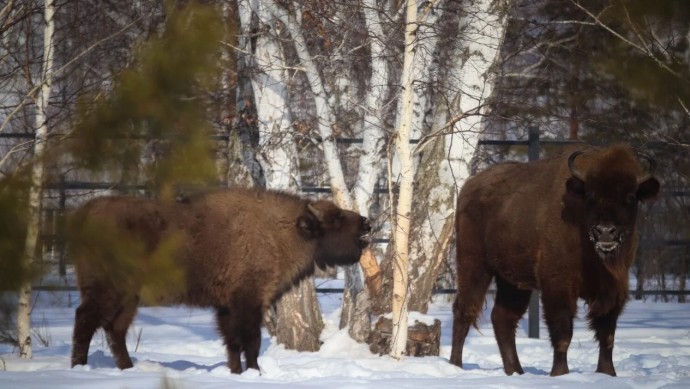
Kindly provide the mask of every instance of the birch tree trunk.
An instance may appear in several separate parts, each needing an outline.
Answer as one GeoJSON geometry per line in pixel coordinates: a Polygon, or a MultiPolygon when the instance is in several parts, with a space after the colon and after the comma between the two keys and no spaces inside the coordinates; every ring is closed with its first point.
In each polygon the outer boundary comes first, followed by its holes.
{"type": "Polygon", "coordinates": [[[408,0],[406,7],[405,46],[401,79],[401,85],[403,89],[401,97],[400,126],[396,135],[395,143],[400,165],[400,183],[396,214],[394,234],[394,243],[395,251],[393,273],[392,323],[393,327],[390,356],[395,359],[401,359],[406,351],[408,327],[408,310],[407,306],[409,251],[409,237],[414,173],[409,141],[412,122],[413,108],[413,81],[412,66],[416,50],[417,14],[417,5],[415,0],[408,0]]]}
{"type": "MultiPolygon", "coordinates": [[[[217,134],[223,137],[228,137],[228,140],[220,139],[216,140],[216,164],[217,180],[221,186],[226,186],[228,183],[232,151],[231,146],[230,134],[232,127],[232,122],[231,118],[235,110],[235,105],[234,96],[230,93],[233,89],[232,84],[236,84],[237,74],[237,61],[234,61],[231,47],[225,46],[221,48],[220,58],[221,66],[223,70],[220,81],[221,97],[218,122],[217,134]]],[[[224,32],[223,37],[224,41],[237,45],[236,41],[237,31],[235,11],[230,1],[223,1],[220,5],[221,19],[223,23],[224,32]]]]}
{"type": "MultiPolygon", "coordinates": [[[[435,52],[445,49],[438,47],[439,39],[439,31],[438,20],[444,13],[445,3],[437,4],[425,4],[418,16],[418,25],[415,35],[415,51],[411,66],[411,73],[414,78],[412,82],[412,114],[410,126],[410,138],[415,139],[422,138],[422,134],[429,132],[431,127],[428,112],[433,112],[433,107],[431,103],[432,76],[437,70],[438,65],[435,65],[435,52]]],[[[383,314],[391,311],[393,287],[393,270],[395,266],[395,250],[389,246],[381,265],[381,271],[383,275],[380,295],[373,301],[373,314],[383,314]]],[[[410,238],[414,237],[413,233],[420,227],[417,223],[424,219],[416,219],[415,216],[424,211],[422,207],[416,206],[412,215],[414,221],[411,225],[410,238]]],[[[410,242],[410,260],[414,261],[419,252],[413,238],[410,242]]],[[[400,174],[398,162],[393,160],[391,177],[396,177],[400,174]]],[[[428,191],[414,197],[419,198],[416,204],[421,205],[427,201],[428,191]]],[[[396,121],[396,127],[400,127],[401,114],[403,109],[399,100],[396,121]]],[[[418,156],[413,154],[411,157],[413,161],[413,170],[417,170],[418,156]]],[[[411,262],[411,270],[414,270],[415,262],[411,262]]],[[[415,300],[415,296],[410,294],[411,301],[415,300]]]]}
{"type": "Polygon", "coordinates": [[[356,183],[353,192],[358,211],[362,215],[368,218],[374,189],[382,167],[380,164],[385,134],[383,121],[385,100],[390,88],[388,84],[389,72],[386,56],[385,36],[383,31],[381,19],[375,0],[363,0],[363,12],[370,39],[370,59],[372,68],[365,99],[364,112],[362,116],[362,135],[363,143],[356,183]]]}
{"type": "Polygon", "coordinates": [[[228,145],[229,165],[227,182],[237,185],[266,187],[265,179],[261,165],[257,157],[258,140],[257,139],[259,130],[257,120],[258,115],[254,98],[252,78],[254,68],[252,43],[252,10],[248,1],[242,1],[224,0],[228,3],[236,4],[237,10],[237,20],[239,20],[237,41],[238,49],[234,50],[236,54],[237,78],[236,97],[234,117],[228,145]]]}
{"type": "MultiPolygon", "coordinates": [[[[373,0],[364,0],[363,12],[370,39],[370,51],[371,73],[368,83],[363,110],[360,133],[363,140],[357,175],[352,193],[358,212],[368,218],[376,183],[383,167],[381,164],[385,133],[383,126],[383,109],[389,89],[388,81],[389,73],[386,57],[385,37],[379,12],[381,11],[373,0]]],[[[360,259],[361,266],[354,265],[346,268],[343,304],[340,327],[348,327],[350,336],[360,342],[367,340],[371,331],[370,299],[379,293],[381,280],[379,266],[371,248],[367,248],[360,259]],[[364,289],[361,269],[364,270],[368,288],[364,289]]]]}
{"type": "MultiPolygon", "coordinates": [[[[332,128],[331,126],[335,123],[335,116],[328,102],[327,93],[324,87],[325,83],[321,78],[318,69],[309,52],[306,40],[297,22],[296,18],[281,7],[276,7],[276,15],[286,26],[295,44],[295,49],[313,94],[316,108],[316,116],[320,118],[318,122],[318,128],[322,141],[322,146],[330,178],[331,190],[335,203],[345,209],[353,209],[353,201],[348,190],[344,177],[342,165],[338,153],[332,128]]],[[[368,299],[363,288],[360,272],[356,265],[346,268],[346,290],[344,294],[344,305],[340,324],[341,328],[348,326],[350,335],[355,339],[361,341],[366,339],[370,330],[370,319],[366,311],[368,307],[368,299]]],[[[299,6],[295,5],[297,12],[299,12],[299,6]]],[[[365,195],[362,202],[367,203],[365,195]]],[[[370,149],[364,153],[374,151],[370,149]]]]}
{"type": "MultiPolygon", "coordinates": [[[[276,5],[274,9],[276,15],[287,28],[294,42],[296,52],[302,66],[312,92],[314,96],[314,101],[316,108],[315,116],[319,118],[318,123],[318,129],[322,139],[322,146],[330,178],[331,190],[336,204],[345,209],[353,209],[353,202],[347,188],[340,159],[337,150],[332,127],[335,122],[335,117],[332,110],[327,101],[327,93],[317,67],[308,50],[306,40],[295,17],[281,7],[276,5]]],[[[297,3],[294,8],[299,8],[297,3]]]]}
{"type": "Polygon", "coordinates": [[[410,310],[426,312],[432,291],[452,235],[456,193],[469,176],[471,159],[474,155],[481,131],[481,121],[485,113],[486,99],[490,96],[494,82],[491,68],[496,61],[505,30],[507,1],[497,7],[497,3],[487,0],[463,4],[449,2],[448,17],[455,24],[447,29],[449,36],[463,38],[444,42],[442,46],[447,52],[447,57],[441,63],[454,65],[440,71],[438,83],[443,94],[438,100],[446,103],[436,104],[431,134],[417,151],[423,154],[416,176],[418,205],[413,214],[410,255],[411,259],[410,310]]]}
{"type": "MultiPolygon", "coordinates": [[[[265,174],[267,188],[284,190],[295,193],[299,191],[300,183],[296,148],[292,137],[291,122],[287,101],[286,62],[276,37],[271,32],[276,31],[273,4],[253,0],[240,2],[240,14],[245,34],[250,30],[252,11],[258,16],[259,22],[264,28],[256,38],[256,43],[253,49],[254,69],[252,80],[260,136],[259,145],[261,152],[260,163],[265,174]]],[[[288,348],[300,351],[317,351],[320,347],[320,335],[324,325],[313,281],[310,277],[282,296],[275,306],[275,315],[269,315],[267,327],[272,330],[278,341],[288,348]]]]}
{"type": "MultiPolygon", "coordinates": [[[[40,219],[44,166],[41,159],[44,153],[48,133],[47,112],[52,84],[52,79],[54,47],[53,37],[54,33],[54,16],[55,10],[53,0],[46,0],[44,14],[44,36],[43,61],[41,77],[41,86],[36,105],[36,122],[37,126],[34,149],[34,161],[31,174],[31,186],[29,190],[29,196],[26,240],[24,248],[23,266],[27,270],[33,268],[40,230],[40,219]]],[[[17,317],[17,327],[19,354],[21,358],[32,358],[32,345],[30,332],[31,292],[31,281],[26,281],[20,288],[19,293],[17,317]]]]}

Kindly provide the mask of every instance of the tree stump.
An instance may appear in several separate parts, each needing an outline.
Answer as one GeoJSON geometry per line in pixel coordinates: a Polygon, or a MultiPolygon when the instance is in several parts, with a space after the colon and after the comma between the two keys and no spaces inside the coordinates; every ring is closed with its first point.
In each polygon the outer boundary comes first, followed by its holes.
{"type": "MultiPolygon", "coordinates": [[[[416,321],[414,325],[408,327],[408,337],[406,347],[406,355],[411,356],[438,356],[440,348],[441,322],[436,318],[433,325],[429,325],[416,321]]],[[[383,317],[380,317],[376,324],[374,329],[371,334],[369,340],[370,350],[374,353],[381,355],[390,353],[390,349],[392,333],[392,319],[383,317]]]]}

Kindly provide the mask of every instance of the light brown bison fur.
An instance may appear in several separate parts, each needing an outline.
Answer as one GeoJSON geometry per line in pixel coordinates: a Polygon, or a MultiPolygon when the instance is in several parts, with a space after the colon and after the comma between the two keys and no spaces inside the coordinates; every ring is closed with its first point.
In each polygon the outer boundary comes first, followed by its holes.
{"type": "Polygon", "coordinates": [[[306,276],[313,274],[315,267],[355,264],[368,241],[370,227],[367,220],[354,212],[342,210],[329,201],[311,201],[288,194],[263,190],[229,189],[194,196],[181,203],[166,204],[152,200],[124,197],[105,197],[92,200],[77,210],[72,220],[70,248],[74,256],[81,302],[76,311],[71,365],[86,364],[89,344],[95,331],[101,327],[105,330],[112,353],[120,369],[131,367],[132,363],[125,345],[125,335],[135,315],[142,290],[153,278],[146,274],[152,266],[152,257],[166,245],[171,254],[167,260],[181,269],[185,280],[182,286],[157,296],[157,301],[215,308],[219,330],[227,347],[229,368],[235,373],[241,372],[240,353],[245,352],[247,367],[258,369],[257,359],[260,346],[260,326],[263,313],[280,295],[306,276]],[[136,246],[131,252],[138,253],[133,265],[121,264],[109,257],[120,248],[113,245],[101,248],[103,239],[92,239],[94,234],[111,235],[121,243],[136,246]]]}
{"type": "Polygon", "coordinates": [[[638,203],[656,196],[660,184],[651,174],[655,163],[649,158],[650,169],[643,168],[639,158],[628,146],[618,145],[603,149],[586,148],[582,154],[566,154],[530,163],[507,163],[494,166],[468,180],[459,194],[456,219],[458,292],[454,307],[453,343],[450,362],[462,367],[462,350],[470,325],[475,325],[488,287],[495,277],[497,291],[491,317],[506,374],[523,373],[516,351],[515,334],[518,320],[523,316],[528,306],[532,289],[540,289],[544,314],[554,352],[551,376],[568,373],[567,352],[572,336],[577,299],[583,298],[588,306],[588,320],[600,347],[597,371],[615,376],[612,358],[616,322],[628,298],[628,270],[633,262],[637,243],[636,216],[638,203]]]}

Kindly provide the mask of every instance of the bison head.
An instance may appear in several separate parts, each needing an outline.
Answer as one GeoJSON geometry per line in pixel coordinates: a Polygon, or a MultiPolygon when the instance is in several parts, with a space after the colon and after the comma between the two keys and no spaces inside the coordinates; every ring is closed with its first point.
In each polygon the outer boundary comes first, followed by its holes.
{"type": "Polygon", "coordinates": [[[635,231],[638,202],[656,197],[660,187],[659,182],[653,175],[657,163],[648,156],[633,153],[628,147],[614,146],[599,152],[588,152],[578,151],[571,154],[568,160],[568,165],[572,175],[567,181],[566,190],[584,201],[584,227],[596,253],[607,265],[615,260],[618,251],[635,231]],[[576,161],[582,154],[582,162],[576,167],[576,161]],[[648,165],[646,169],[642,167],[641,160],[645,160],[648,165]]]}
{"type": "Polygon", "coordinates": [[[339,265],[350,265],[359,262],[362,251],[370,242],[371,227],[367,218],[361,216],[354,212],[341,209],[330,201],[320,200],[308,202],[302,216],[298,217],[297,227],[300,234],[307,240],[314,240],[316,244],[315,262],[321,268],[339,265]]]}

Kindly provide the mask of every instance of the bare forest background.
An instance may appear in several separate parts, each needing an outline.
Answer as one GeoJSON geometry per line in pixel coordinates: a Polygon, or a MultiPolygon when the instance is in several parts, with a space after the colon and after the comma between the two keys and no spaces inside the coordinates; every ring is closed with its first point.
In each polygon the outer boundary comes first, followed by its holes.
{"type": "MultiPolygon", "coordinates": [[[[182,1],[8,0],[0,4],[0,288],[31,293],[31,287],[74,286],[69,257],[62,239],[67,212],[92,197],[116,193],[173,200],[207,188],[237,185],[286,190],[314,197],[325,196],[372,219],[377,239],[358,266],[317,276],[319,281],[339,276],[345,289],[341,323],[357,341],[369,340],[373,321],[402,303],[411,311],[425,312],[434,290],[454,288],[453,221],[456,194],[468,177],[490,164],[505,160],[527,160],[528,128],[538,128],[542,142],[541,157],[557,152],[563,143],[581,141],[598,144],[628,141],[658,159],[663,194],[642,210],[639,253],[634,269],[638,291],[659,291],[649,298],[684,301],[690,262],[690,189],[690,9],[684,0],[653,2],[642,0],[449,0],[406,2],[399,0],[274,0],[182,1]],[[408,271],[401,279],[393,275],[402,262],[408,271]],[[406,293],[395,289],[396,279],[406,293]]],[[[317,350],[322,323],[313,279],[286,295],[266,318],[267,328],[291,349],[317,350]]],[[[22,343],[22,334],[13,334],[16,304],[1,311],[3,340],[22,343]]]]}

